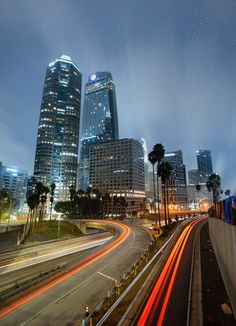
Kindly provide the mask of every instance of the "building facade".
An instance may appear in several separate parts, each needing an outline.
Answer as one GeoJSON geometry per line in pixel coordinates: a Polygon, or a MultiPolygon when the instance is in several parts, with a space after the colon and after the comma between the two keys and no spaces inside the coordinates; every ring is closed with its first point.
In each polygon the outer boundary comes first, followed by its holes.
{"type": "Polygon", "coordinates": [[[3,166],[1,162],[0,163],[0,191],[4,189],[11,197],[14,201],[14,206],[18,208],[22,207],[26,198],[27,180],[28,176],[28,172],[19,168],[10,166],[3,166]]]}
{"type": "Polygon", "coordinates": [[[197,163],[199,174],[199,183],[201,184],[205,184],[207,181],[209,176],[213,174],[212,161],[211,155],[211,151],[209,150],[198,150],[196,151],[197,159],[197,163]]]}
{"type": "Polygon", "coordinates": [[[108,72],[97,72],[96,74],[92,74],[86,84],[82,124],[80,157],[79,172],[79,189],[86,190],[90,183],[89,178],[89,151],[90,145],[106,140],[115,140],[119,138],[118,126],[117,109],[115,87],[112,79],[112,75],[108,72]]]}
{"type": "Polygon", "coordinates": [[[186,179],[186,171],[185,166],[183,163],[183,157],[181,149],[176,151],[170,152],[166,152],[164,158],[164,160],[169,162],[172,168],[172,173],[168,187],[169,201],[169,203],[175,205],[180,206],[180,208],[185,207],[187,204],[187,200],[186,179]]]}
{"type": "Polygon", "coordinates": [[[48,186],[52,183],[56,184],[55,195],[55,200],[67,200],[69,197],[69,189],[70,185],[76,185],[78,165],[78,147],[80,118],[81,98],[81,89],[82,75],[79,69],[69,56],[63,55],[61,57],[50,63],[47,69],[43,91],[40,114],[36,149],[34,169],[34,175],[38,181],[48,186]]]}
{"type": "Polygon", "coordinates": [[[188,173],[188,184],[191,185],[198,185],[199,183],[199,173],[198,169],[192,169],[194,170],[189,170],[188,173]]]}
{"type": "Polygon", "coordinates": [[[144,138],[139,138],[138,140],[141,144],[143,149],[144,161],[144,174],[145,188],[146,198],[150,193],[150,188],[149,171],[149,166],[148,155],[147,146],[146,142],[144,138]]]}
{"type": "Polygon", "coordinates": [[[97,189],[102,193],[108,193],[112,196],[124,197],[128,205],[126,212],[129,213],[139,211],[144,202],[145,194],[144,171],[144,159],[143,148],[139,141],[132,139],[122,139],[120,140],[101,142],[90,146],[89,163],[90,161],[90,183],[93,189],[97,189]]]}

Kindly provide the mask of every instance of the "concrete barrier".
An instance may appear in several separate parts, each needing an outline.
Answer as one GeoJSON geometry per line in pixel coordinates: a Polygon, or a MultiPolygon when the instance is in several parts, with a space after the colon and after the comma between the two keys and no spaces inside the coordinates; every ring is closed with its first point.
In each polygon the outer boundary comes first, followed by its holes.
{"type": "Polygon", "coordinates": [[[235,318],[236,316],[236,226],[228,224],[223,221],[219,219],[213,218],[209,218],[209,230],[210,236],[216,256],[219,265],[226,290],[230,300],[235,318]]]}

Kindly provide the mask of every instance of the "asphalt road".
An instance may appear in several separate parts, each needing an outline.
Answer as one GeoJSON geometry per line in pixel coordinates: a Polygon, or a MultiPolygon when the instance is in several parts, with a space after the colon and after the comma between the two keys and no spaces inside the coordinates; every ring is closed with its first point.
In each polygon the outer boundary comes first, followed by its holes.
{"type": "Polygon", "coordinates": [[[191,222],[190,225],[187,225],[176,242],[156,282],[151,294],[139,319],[138,324],[139,326],[158,325],[173,326],[186,325],[188,308],[189,289],[190,285],[191,263],[192,259],[194,238],[197,228],[201,227],[207,220],[203,220],[198,223],[191,222]]]}
{"type": "Polygon", "coordinates": [[[0,254],[0,275],[4,274],[21,269],[25,267],[30,266],[54,259],[74,253],[92,248],[103,244],[108,241],[112,239],[113,237],[110,232],[106,232],[78,238],[45,244],[40,245],[20,250],[17,252],[15,251],[10,253],[0,254]]]}
{"type": "Polygon", "coordinates": [[[24,304],[5,315],[0,320],[0,325],[80,325],[81,322],[85,315],[85,307],[88,306],[89,310],[93,310],[98,303],[106,296],[109,289],[113,286],[114,282],[122,277],[122,275],[143,252],[146,248],[150,241],[150,236],[144,229],[132,224],[130,236],[124,242],[102,257],[84,268],[72,276],[45,291],[24,304]]]}

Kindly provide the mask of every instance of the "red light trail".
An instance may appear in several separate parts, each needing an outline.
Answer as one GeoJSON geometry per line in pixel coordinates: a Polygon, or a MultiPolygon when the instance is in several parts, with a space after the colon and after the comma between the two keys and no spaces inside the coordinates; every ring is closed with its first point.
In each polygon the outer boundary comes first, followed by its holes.
{"type": "Polygon", "coordinates": [[[160,274],[156,283],[148,300],[139,320],[137,325],[140,326],[158,325],[159,326],[163,325],[163,322],[171,295],[175,280],[178,269],[182,256],[184,250],[187,242],[192,231],[195,225],[204,219],[206,217],[202,217],[189,223],[185,228],[178,239],[171,252],[160,274]]]}
{"type": "MultiPolygon", "coordinates": [[[[50,281],[50,277],[48,283],[40,288],[29,294],[23,298],[12,304],[4,308],[0,312],[0,318],[4,316],[14,310],[20,307],[32,299],[45,292],[56,285],[72,276],[78,272],[110,252],[118,246],[128,238],[131,232],[131,229],[125,225],[117,222],[109,222],[109,224],[114,224],[112,225],[121,227],[122,231],[118,238],[96,252],[85,258],[77,264],[71,267],[65,272],[57,278],[50,281]]],[[[105,221],[98,221],[103,223],[105,221]]]]}

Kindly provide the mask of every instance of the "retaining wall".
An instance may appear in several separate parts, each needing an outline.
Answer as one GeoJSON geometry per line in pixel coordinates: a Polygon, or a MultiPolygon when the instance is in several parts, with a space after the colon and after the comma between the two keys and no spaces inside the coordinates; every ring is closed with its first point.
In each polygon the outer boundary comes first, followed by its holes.
{"type": "Polygon", "coordinates": [[[223,279],[232,307],[235,318],[236,316],[236,225],[231,225],[219,219],[213,218],[209,218],[209,230],[211,239],[223,279]]]}

